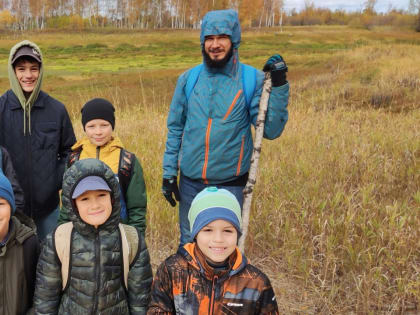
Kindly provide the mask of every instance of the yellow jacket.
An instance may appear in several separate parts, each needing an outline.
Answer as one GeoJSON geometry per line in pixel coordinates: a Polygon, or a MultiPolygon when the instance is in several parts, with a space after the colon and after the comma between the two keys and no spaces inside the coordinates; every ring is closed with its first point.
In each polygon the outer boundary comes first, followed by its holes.
{"type": "Polygon", "coordinates": [[[79,160],[90,158],[94,158],[98,159],[102,161],[110,167],[115,174],[119,173],[118,172],[120,156],[121,149],[124,147],[121,141],[118,137],[113,137],[110,142],[100,148],[92,144],[86,136],[74,144],[71,150],[75,151],[78,150],[82,147],[80,156],[79,160]]]}
{"type": "MultiPolygon", "coordinates": [[[[121,206],[127,210],[127,218],[122,217],[122,222],[135,227],[144,234],[146,227],[146,213],[147,203],[146,188],[143,175],[143,171],[139,161],[134,154],[134,163],[132,166],[130,180],[126,191],[122,191],[121,206]]],[[[72,148],[73,151],[80,151],[80,155],[78,159],[96,158],[108,165],[119,178],[120,164],[120,155],[124,145],[118,137],[114,137],[106,145],[99,147],[92,144],[87,137],[84,137],[75,144],[72,148]]],[[[61,209],[58,223],[60,224],[70,221],[66,209],[61,209]]]]}

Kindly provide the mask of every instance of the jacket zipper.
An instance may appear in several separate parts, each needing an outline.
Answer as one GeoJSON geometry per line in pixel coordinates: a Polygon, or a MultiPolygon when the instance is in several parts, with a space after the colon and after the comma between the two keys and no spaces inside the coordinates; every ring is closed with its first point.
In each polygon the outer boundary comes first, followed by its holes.
{"type": "Polygon", "coordinates": [[[233,109],[235,104],[236,104],[237,100],[241,94],[242,92],[242,90],[239,90],[234,99],[232,102],[232,103],[228,109],[228,110],[225,115],[223,119],[224,120],[226,120],[233,109]]]}
{"type": "Polygon", "coordinates": [[[240,153],[238,162],[236,176],[239,176],[241,168],[242,159],[243,159],[244,142],[245,136],[243,135],[242,137],[240,153]]]}
{"type": "Polygon", "coordinates": [[[97,146],[96,151],[96,159],[98,159],[99,161],[100,151],[100,146],[97,146]]]}
{"type": "Polygon", "coordinates": [[[214,310],[214,300],[215,292],[215,288],[216,280],[219,278],[216,276],[214,276],[212,281],[211,296],[209,307],[209,315],[212,315],[214,310]]]}
{"type": "Polygon", "coordinates": [[[96,280],[95,287],[95,291],[94,296],[95,298],[92,313],[92,315],[94,315],[97,313],[98,301],[98,297],[100,282],[100,262],[101,264],[100,257],[100,252],[99,235],[99,231],[96,231],[95,242],[95,268],[94,266],[95,272],[95,282],[96,280]]]}
{"type": "Polygon", "coordinates": [[[202,171],[202,178],[205,184],[209,184],[208,183],[206,176],[207,168],[208,164],[209,152],[210,132],[211,132],[212,118],[209,118],[206,132],[205,145],[205,159],[202,171]]]}
{"type": "MultiPolygon", "coordinates": [[[[31,139],[31,130],[28,130],[30,131],[25,134],[24,134],[26,146],[25,145],[26,153],[27,158],[28,156],[27,163],[27,174],[32,174],[32,160],[31,139]]],[[[26,176],[27,180],[27,187],[29,187],[28,199],[27,201],[29,205],[29,209],[31,218],[34,218],[34,213],[32,195],[32,176],[26,176]]],[[[26,114],[25,116],[25,111],[23,111],[24,118],[27,122],[27,127],[29,124],[29,119],[26,114]]]]}

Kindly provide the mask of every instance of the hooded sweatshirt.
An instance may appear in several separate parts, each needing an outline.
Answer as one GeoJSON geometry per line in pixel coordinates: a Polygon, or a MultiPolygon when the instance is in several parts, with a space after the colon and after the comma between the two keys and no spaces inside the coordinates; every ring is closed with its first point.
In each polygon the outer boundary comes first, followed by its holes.
{"type": "Polygon", "coordinates": [[[25,214],[35,219],[41,218],[51,213],[59,204],[59,192],[61,185],[65,162],[73,144],[76,140],[70,118],[64,105],[41,90],[44,67],[42,62],[39,77],[31,95],[26,99],[15,73],[11,62],[17,50],[23,46],[30,46],[38,52],[42,61],[42,53],[38,46],[26,40],[15,45],[10,52],[8,68],[11,89],[5,92],[0,98],[0,144],[6,148],[10,155],[18,180],[24,193],[25,204],[24,209],[25,214]]]}
{"type": "Polygon", "coordinates": [[[31,121],[30,117],[32,105],[35,103],[41,90],[41,88],[44,70],[43,63],[40,64],[40,71],[38,79],[36,85],[29,98],[27,100],[22,89],[15,73],[14,68],[12,62],[13,57],[20,48],[24,46],[29,46],[36,50],[40,57],[41,61],[43,61],[42,53],[39,47],[35,43],[25,40],[13,46],[9,54],[8,69],[9,79],[12,90],[19,100],[20,103],[24,112],[24,114],[27,119],[24,119],[24,135],[27,131],[31,132],[31,121]],[[26,122],[28,122],[29,126],[26,126],[26,122]]]}

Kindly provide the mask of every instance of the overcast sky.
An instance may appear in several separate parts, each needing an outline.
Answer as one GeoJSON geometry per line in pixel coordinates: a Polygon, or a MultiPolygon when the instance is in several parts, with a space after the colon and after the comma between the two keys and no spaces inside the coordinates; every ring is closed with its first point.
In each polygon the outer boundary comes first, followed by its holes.
{"type": "MultiPolygon", "coordinates": [[[[364,8],[364,4],[367,0],[310,0],[317,7],[321,7],[328,8],[332,10],[341,9],[351,11],[359,11],[364,8]]],[[[375,10],[379,12],[386,12],[392,5],[392,8],[408,10],[409,0],[378,0],[375,6],[375,10]]],[[[300,11],[304,6],[305,0],[285,0],[285,9],[290,10],[294,8],[300,11]]]]}

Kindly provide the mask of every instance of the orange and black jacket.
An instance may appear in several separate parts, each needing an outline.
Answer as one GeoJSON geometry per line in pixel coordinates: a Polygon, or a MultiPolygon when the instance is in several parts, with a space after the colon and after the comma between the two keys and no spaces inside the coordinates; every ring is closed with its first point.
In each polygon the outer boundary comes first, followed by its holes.
{"type": "Polygon", "coordinates": [[[166,259],[159,267],[153,283],[151,301],[147,314],[195,314],[199,315],[210,314],[278,314],[278,308],[273,289],[267,276],[257,268],[247,263],[246,257],[237,249],[229,258],[229,266],[227,270],[217,272],[208,265],[203,255],[195,243],[188,243],[175,254],[166,259]]]}

